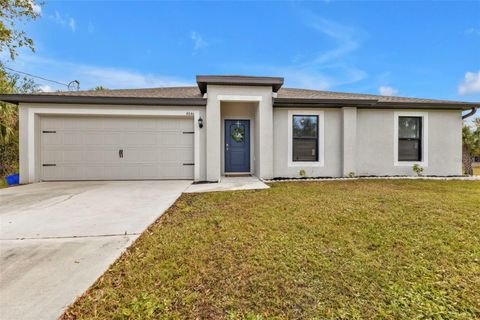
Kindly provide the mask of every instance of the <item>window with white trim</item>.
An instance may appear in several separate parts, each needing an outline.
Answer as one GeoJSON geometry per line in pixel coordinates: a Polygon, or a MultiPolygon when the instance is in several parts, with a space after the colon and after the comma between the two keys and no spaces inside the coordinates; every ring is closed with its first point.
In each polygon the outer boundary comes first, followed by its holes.
{"type": "Polygon", "coordinates": [[[288,123],[285,124],[288,126],[288,167],[324,167],[324,157],[324,110],[288,110],[288,123]]]}
{"type": "Polygon", "coordinates": [[[319,158],[319,132],[318,128],[319,120],[319,115],[292,115],[292,162],[317,162],[319,158]]]}
{"type": "Polygon", "coordinates": [[[410,162],[414,161],[417,162],[422,161],[423,156],[422,153],[422,123],[423,117],[403,116],[398,116],[398,161],[406,161],[410,162]]]}

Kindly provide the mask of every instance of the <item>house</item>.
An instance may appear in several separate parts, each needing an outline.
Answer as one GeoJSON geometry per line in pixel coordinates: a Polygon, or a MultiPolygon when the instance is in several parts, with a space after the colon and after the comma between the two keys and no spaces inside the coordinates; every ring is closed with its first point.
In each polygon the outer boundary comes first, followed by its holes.
{"type": "Polygon", "coordinates": [[[339,177],[351,175],[384,176],[413,175],[412,166],[418,164],[424,168],[424,174],[440,176],[460,175],[462,164],[462,111],[475,108],[477,104],[462,102],[345,93],[289,88],[282,88],[284,79],[279,77],[221,76],[196,76],[198,86],[142,89],[88,91],[0,95],[0,100],[18,104],[20,120],[20,169],[21,183],[58,180],[191,179],[197,181],[218,181],[223,175],[251,174],[264,179],[279,177],[339,177]]]}

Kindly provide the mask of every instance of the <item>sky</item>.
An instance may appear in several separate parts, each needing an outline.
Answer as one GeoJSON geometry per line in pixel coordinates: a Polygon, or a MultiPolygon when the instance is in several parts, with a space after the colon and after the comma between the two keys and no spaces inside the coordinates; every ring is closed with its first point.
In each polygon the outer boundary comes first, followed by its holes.
{"type": "MultiPolygon", "coordinates": [[[[23,50],[14,62],[6,63],[12,68],[65,83],[78,79],[81,89],[90,89],[100,85],[109,88],[131,88],[194,85],[197,74],[230,74],[284,77],[286,87],[469,101],[480,101],[480,1],[435,2],[431,1],[374,1],[262,2],[209,2],[111,1],[46,1],[37,9],[41,17],[23,27],[35,41],[36,53],[23,50]]],[[[60,85],[37,79],[42,91],[66,89],[60,85]]]]}

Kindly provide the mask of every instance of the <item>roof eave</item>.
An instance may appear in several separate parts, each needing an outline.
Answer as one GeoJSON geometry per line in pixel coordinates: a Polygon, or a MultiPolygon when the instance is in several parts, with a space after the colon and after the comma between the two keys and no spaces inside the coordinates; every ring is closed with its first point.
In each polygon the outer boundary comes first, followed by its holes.
{"type": "Polygon", "coordinates": [[[461,102],[457,103],[453,102],[378,102],[374,107],[380,108],[393,109],[397,108],[420,109],[424,108],[429,109],[439,109],[446,110],[444,109],[457,110],[468,110],[473,107],[478,106],[478,104],[472,103],[461,102]]]}
{"type": "Polygon", "coordinates": [[[448,109],[453,110],[468,110],[479,105],[475,103],[458,102],[460,103],[450,102],[387,102],[385,101],[381,102],[376,99],[310,99],[288,98],[274,98],[274,107],[308,107],[312,108],[319,107],[348,107],[367,108],[390,109],[438,109],[444,110],[448,109]]]}
{"type": "Polygon", "coordinates": [[[230,85],[253,86],[268,86],[272,87],[272,92],[277,92],[282,86],[284,82],[284,78],[280,77],[269,77],[229,76],[203,75],[196,75],[196,81],[198,86],[202,94],[207,93],[207,85],[230,85]]]}
{"type": "Polygon", "coordinates": [[[331,107],[354,106],[358,107],[363,106],[371,106],[378,101],[375,99],[310,99],[288,98],[274,98],[274,107],[331,107]]]}
{"type": "Polygon", "coordinates": [[[23,103],[48,103],[71,104],[94,104],[129,105],[147,105],[170,106],[206,106],[206,99],[200,98],[157,98],[135,97],[103,97],[81,96],[44,95],[24,94],[4,94],[0,96],[0,101],[16,104],[23,103]]]}

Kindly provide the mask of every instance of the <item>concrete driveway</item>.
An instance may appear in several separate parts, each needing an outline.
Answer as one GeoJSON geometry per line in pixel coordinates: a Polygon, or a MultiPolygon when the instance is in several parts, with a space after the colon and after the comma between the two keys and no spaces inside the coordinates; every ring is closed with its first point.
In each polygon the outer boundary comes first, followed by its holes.
{"type": "Polygon", "coordinates": [[[187,181],[121,181],[117,182],[57,182],[39,183],[0,190],[0,319],[55,319],[62,314],[63,310],[88,288],[120,255],[131,243],[173,203],[191,183],[187,181]]]}

